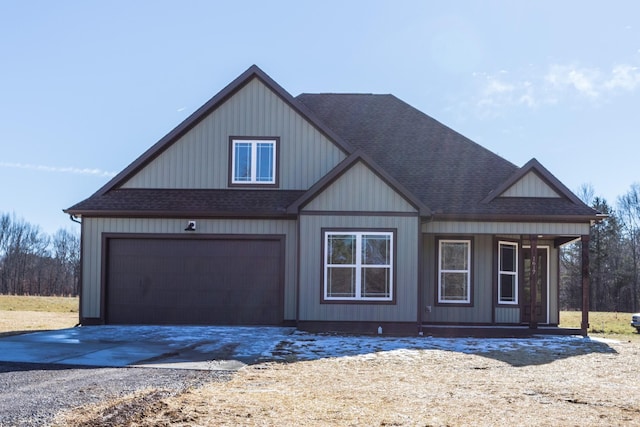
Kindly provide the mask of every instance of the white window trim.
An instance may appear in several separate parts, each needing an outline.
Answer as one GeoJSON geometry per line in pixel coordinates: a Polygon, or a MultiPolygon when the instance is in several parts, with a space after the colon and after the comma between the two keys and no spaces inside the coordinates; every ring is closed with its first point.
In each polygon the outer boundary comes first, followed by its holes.
{"type": "Polygon", "coordinates": [[[348,230],[344,231],[326,231],[324,234],[324,256],[323,260],[324,268],[324,286],[323,295],[325,301],[393,301],[394,293],[394,233],[390,231],[389,232],[369,231],[355,231],[348,230]],[[348,267],[355,268],[355,273],[356,277],[355,282],[355,297],[332,297],[328,295],[328,280],[330,267],[348,267]],[[389,297],[362,297],[362,267],[369,268],[385,268],[389,269],[389,297]],[[389,237],[390,246],[389,250],[390,254],[389,264],[383,264],[379,265],[373,264],[362,264],[362,236],[384,236],[389,237]],[[348,235],[356,237],[356,257],[355,264],[328,264],[329,252],[329,237],[335,235],[348,235]]]}
{"type": "Polygon", "coordinates": [[[472,244],[470,239],[443,239],[438,241],[438,303],[445,304],[471,304],[471,260],[472,244]],[[467,270],[456,270],[442,269],[442,249],[443,243],[467,243],[467,270]],[[467,273],[466,293],[467,298],[463,300],[459,299],[455,300],[448,299],[444,299],[442,295],[442,273],[467,273]]]}
{"type": "Polygon", "coordinates": [[[498,287],[497,292],[498,304],[503,305],[519,305],[519,284],[518,277],[519,255],[518,244],[514,242],[506,241],[498,241],[498,263],[497,267],[498,273],[498,287]],[[502,245],[515,247],[515,272],[503,271],[500,269],[501,263],[501,257],[502,253],[501,248],[502,245]],[[508,275],[514,276],[515,296],[514,301],[505,301],[501,300],[500,289],[501,291],[501,279],[503,274],[508,275]]]}
{"type": "Polygon", "coordinates": [[[274,139],[232,139],[231,152],[232,157],[231,162],[231,169],[232,167],[231,176],[232,184],[255,184],[272,185],[276,183],[276,175],[277,171],[276,167],[277,147],[277,141],[274,139]],[[272,165],[273,177],[268,181],[257,181],[257,146],[261,143],[271,144],[273,148],[272,165]],[[250,180],[246,181],[242,180],[236,180],[236,144],[240,143],[251,144],[251,163],[250,180]]]}

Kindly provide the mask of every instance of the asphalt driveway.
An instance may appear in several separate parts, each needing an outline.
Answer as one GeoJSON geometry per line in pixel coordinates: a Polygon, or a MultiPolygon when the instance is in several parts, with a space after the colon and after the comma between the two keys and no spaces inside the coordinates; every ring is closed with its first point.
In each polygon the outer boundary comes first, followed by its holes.
{"type": "Polygon", "coordinates": [[[142,367],[209,370],[234,370],[246,365],[266,360],[266,356],[271,356],[275,347],[296,330],[292,328],[262,327],[216,327],[194,326],[179,327],[169,326],[86,326],[61,330],[31,333],[0,338],[0,362],[34,363],[105,367],[142,367]]]}

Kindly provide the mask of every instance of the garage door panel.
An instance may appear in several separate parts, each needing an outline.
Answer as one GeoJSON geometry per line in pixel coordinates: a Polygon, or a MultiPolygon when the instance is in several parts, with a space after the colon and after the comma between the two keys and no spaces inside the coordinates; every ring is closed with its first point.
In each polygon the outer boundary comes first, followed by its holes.
{"type": "Polygon", "coordinates": [[[109,239],[108,247],[107,292],[106,319],[108,323],[182,324],[280,324],[283,319],[282,276],[283,261],[281,257],[283,240],[247,239],[118,239],[109,239]]]}

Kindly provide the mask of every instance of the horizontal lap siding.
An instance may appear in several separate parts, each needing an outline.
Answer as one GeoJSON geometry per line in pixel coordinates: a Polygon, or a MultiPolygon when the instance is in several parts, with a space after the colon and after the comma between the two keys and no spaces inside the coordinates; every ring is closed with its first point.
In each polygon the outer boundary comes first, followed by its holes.
{"type": "MultiPolygon", "coordinates": [[[[84,218],[83,219],[82,294],[82,311],[81,316],[87,318],[100,318],[102,271],[102,233],[119,233],[182,234],[186,237],[193,234],[183,232],[186,223],[185,219],[153,219],[137,218],[133,219],[109,218],[84,218]]],[[[285,235],[285,275],[284,291],[285,295],[284,308],[285,320],[295,319],[296,313],[296,225],[296,221],[278,220],[197,220],[197,234],[226,234],[251,235],[255,234],[280,235],[285,235]]]]}
{"type": "Polygon", "coordinates": [[[305,243],[301,249],[300,284],[300,321],[369,321],[392,322],[416,322],[418,275],[418,217],[394,217],[390,216],[376,217],[374,213],[370,216],[316,215],[300,215],[300,241],[305,243]],[[350,228],[373,229],[377,228],[397,229],[396,240],[396,280],[395,284],[396,304],[321,304],[323,265],[322,251],[323,239],[322,228],[350,228]]]}
{"type": "Polygon", "coordinates": [[[588,223],[528,223],[506,222],[486,222],[464,221],[434,221],[423,224],[422,229],[423,233],[436,233],[491,234],[510,234],[514,235],[527,234],[538,234],[572,236],[588,235],[590,231],[590,227],[588,223]]]}
{"type": "Polygon", "coordinates": [[[123,188],[188,188],[219,189],[228,187],[229,167],[229,136],[280,137],[279,151],[280,189],[307,189],[345,158],[345,154],[334,144],[258,80],[254,79],[125,183],[123,188]]]}

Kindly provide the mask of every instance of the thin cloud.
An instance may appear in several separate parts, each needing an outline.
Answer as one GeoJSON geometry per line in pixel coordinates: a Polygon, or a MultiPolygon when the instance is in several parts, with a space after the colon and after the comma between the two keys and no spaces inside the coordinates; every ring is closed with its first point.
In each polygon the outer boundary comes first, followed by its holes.
{"type": "Polygon", "coordinates": [[[640,89],[640,67],[628,64],[619,64],[608,70],[563,64],[551,64],[544,70],[529,69],[521,73],[500,71],[493,75],[479,72],[473,73],[473,77],[478,80],[477,94],[473,101],[480,115],[486,117],[497,117],[503,115],[507,108],[522,107],[534,109],[547,105],[581,102],[586,98],[591,103],[607,102],[612,97],[625,92],[630,93],[640,89]]]}
{"type": "Polygon", "coordinates": [[[61,167],[41,165],[18,163],[0,162],[0,167],[21,169],[46,172],[61,173],[96,176],[99,177],[106,177],[111,178],[117,174],[114,172],[101,170],[101,169],[82,168],[70,167],[61,167]]]}
{"type": "Polygon", "coordinates": [[[605,82],[605,87],[611,89],[620,89],[630,91],[634,91],[635,89],[640,87],[640,69],[637,67],[629,65],[618,65],[613,68],[610,79],[605,82]]]}

